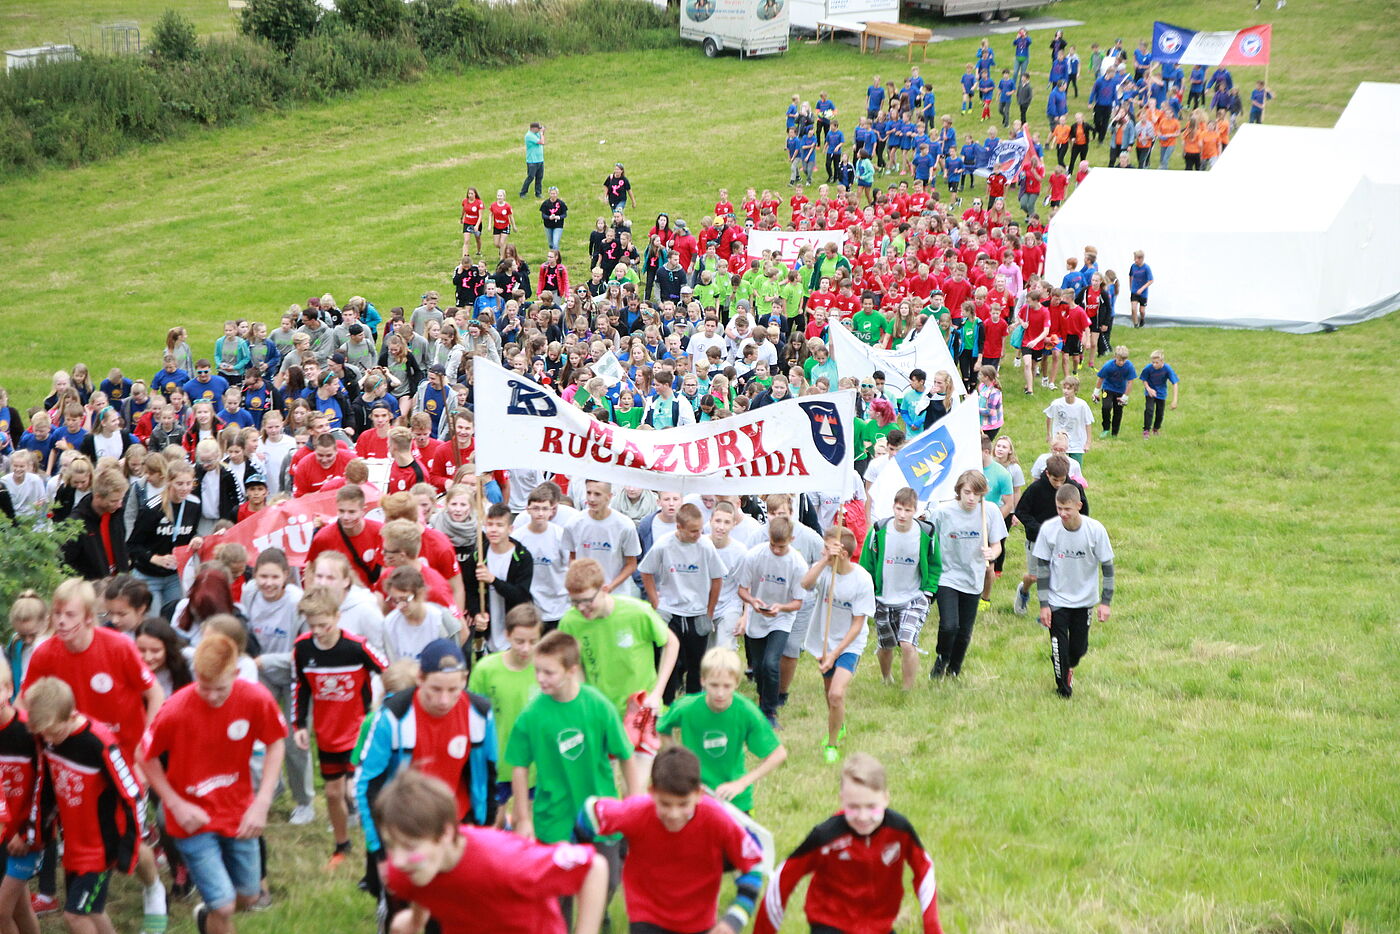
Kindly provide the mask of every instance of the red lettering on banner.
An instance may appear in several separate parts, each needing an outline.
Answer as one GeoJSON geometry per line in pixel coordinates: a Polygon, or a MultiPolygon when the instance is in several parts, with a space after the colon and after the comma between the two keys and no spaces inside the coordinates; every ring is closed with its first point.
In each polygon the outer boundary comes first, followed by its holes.
{"type": "Polygon", "coordinates": [[[793,448],[789,456],[789,467],[787,472],[787,476],[809,476],[799,448],[793,448]]]}
{"type": "Polygon", "coordinates": [[[594,441],[591,454],[594,460],[600,463],[608,463],[613,457],[611,448],[613,437],[613,431],[609,428],[598,423],[592,423],[589,429],[589,435],[594,441]]]}
{"type": "Polygon", "coordinates": [[[710,460],[710,453],[706,438],[695,442],[689,442],[680,446],[686,471],[697,474],[708,472],[710,460]],[[695,451],[695,462],[692,462],[692,451],[695,451]]]}
{"type": "Polygon", "coordinates": [[[587,450],[588,444],[588,436],[570,432],[569,436],[568,447],[568,453],[570,457],[577,459],[582,459],[587,450]]]}
{"type": "Polygon", "coordinates": [[[636,444],[629,440],[617,462],[618,466],[643,469],[647,467],[644,454],[636,444]]]}
{"type": "Polygon", "coordinates": [[[655,446],[656,460],[650,465],[650,469],[663,472],[675,472],[677,465],[675,459],[675,444],[659,444],[655,446]]]}
{"type": "Polygon", "coordinates": [[[540,453],[545,454],[551,453],[563,455],[561,442],[563,435],[563,430],[556,427],[545,427],[543,431],[543,438],[540,449],[540,453]]]}
{"type": "Polygon", "coordinates": [[[716,467],[721,469],[730,467],[740,463],[742,459],[737,443],[737,433],[731,430],[721,431],[713,437],[717,448],[717,462],[716,467]]]}
{"type": "Polygon", "coordinates": [[[764,421],[758,421],[751,424],[739,426],[739,431],[749,438],[754,448],[750,459],[755,461],[768,453],[764,447],[762,438],[764,425],[764,421]]]}

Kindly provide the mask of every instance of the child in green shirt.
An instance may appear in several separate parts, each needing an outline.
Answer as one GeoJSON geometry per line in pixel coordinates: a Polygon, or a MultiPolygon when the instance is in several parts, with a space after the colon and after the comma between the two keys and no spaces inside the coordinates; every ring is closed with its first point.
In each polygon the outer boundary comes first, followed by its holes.
{"type": "MultiPolygon", "coordinates": [[[[490,699],[495,718],[498,742],[498,768],[503,775],[510,776],[511,763],[507,756],[507,748],[513,725],[530,701],[539,694],[533,662],[534,651],[541,638],[542,623],[534,603],[524,603],[512,608],[505,616],[505,632],[509,646],[506,650],[485,657],[472,671],[467,690],[490,699]]],[[[497,826],[504,827],[506,814],[505,804],[512,798],[511,778],[497,781],[497,826]]]]}
{"type": "Polygon", "coordinates": [[[785,761],[788,752],[755,703],[736,692],[744,671],[737,653],[726,647],[715,647],[706,652],[701,663],[702,694],[687,696],[672,705],[658,722],[658,733],[668,737],[679,728],[681,742],[700,759],[702,780],[720,800],[729,801],[747,814],[753,807],[753,786],[785,761]],[[746,749],[761,759],[752,770],[746,769],[746,749]]]}

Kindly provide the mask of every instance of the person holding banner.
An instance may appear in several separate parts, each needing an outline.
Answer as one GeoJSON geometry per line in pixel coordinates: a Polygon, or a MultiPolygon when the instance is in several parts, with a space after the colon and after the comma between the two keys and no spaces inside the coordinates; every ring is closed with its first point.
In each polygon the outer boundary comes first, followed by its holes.
{"type": "Polygon", "coordinates": [[[937,655],[930,677],[935,680],[945,677],[958,677],[972,636],[988,566],[1001,552],[1007,532],[1001,509],[984,501],[989,483],[981,470],[969,470],[960,475],[955,485],[956,502],[939,505],[933,517],[942,560],[936,596],[939,616],[937,655]]]}
{"type": "Polygon", "coordinates": [[[836,763],[840,758],[839,744],[846,734],[845,719],[845,695],[868,639],[866,621],[876,610],[874,582],[869,573],[852,559],[858,543],[851,530],[839,524],[826,529],[822,557],[808,568],[801,581],[803,589],[817,592],[813,618],[809,625],[805,648],[817,658],[823,679],[828,712],[828,732],[822,755],[827,763],[836,763]]]}

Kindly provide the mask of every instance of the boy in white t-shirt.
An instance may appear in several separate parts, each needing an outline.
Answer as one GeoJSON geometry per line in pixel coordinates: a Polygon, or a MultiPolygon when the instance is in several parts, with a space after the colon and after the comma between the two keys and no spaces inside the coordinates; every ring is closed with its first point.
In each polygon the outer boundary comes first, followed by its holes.
{"type": "Polygon", "coordinates": [[[1047,445],[1051,444],[1056,433],[1064,433],[1068,439],[1068,455],[1081,464],[1091,445],[1090,427],[1094,424],[1094,416],[1088,404],[1076,396],[1081,381],[1075,376],[1066,376],[1061,383],[1063,398],[1055,400],[1043,410],[1046,417],[1047,445]]]}
{"type": "Polygon", "coordinates": [[[761,710],[771,725],[777,725],[777,710],[781,703],[781,678],[784,655],[798,612],[802,607],[806,593],[801,581],[809,565],[792,544],[794,525],[786,515],[770,518],[767,541],[753,546],[748,552],[738,573],[738,597],[753,611],[746,622],[741,621],[739,632],[744,636],[747,657],[753,669],[761,710]]]}
{"type": "Polygon", "coordinates": [[[1114,589],[1114,553],[1103,524],[1081,513],[1082,494],[1074,484],[1064,484],[1057,491],[1055,500],[1057,516],[1042,524],[1033,552],[1037,562],[1037,580],[1041,623],[1050,630],[1052,660],[1058,693],[1065,698],[1072,696],[1072,671],[1087,651],[1090,624],[1089,609],[1097,604],[1096,618],[1100,623],[1108,621],[1114,589]],[[1101,570],[1103,576],[1102,589],[1097,578],[1101,570]]]}
{"type": "Polygon", "coordinates": [[[939,541],[931,523],[914,518],[919,508],[918,496],[912,488],[904,487],[896,492],[893,505],[894,516],[872,524],[859,559],[861,565],[873,577],[877,594],[875,619],[878,642],[877,657],[885,683],[893,683],[892,664],[896,647],[901,652],[901,679],[904,690],[913,690],[919,663],[918,640],[929,614],[930,595],[937,590],[940,571],[939,541]]]}
{"type": "Polygon", "coordinates": [[[680,693],[693,694],[701,691],[700,663],[707,648],[725,568],[712,543],[702,536],[703,523],[699,509],[691,503],[678,509],[675,533],[655,542],[639,566],[647,599],[679,638],[680,650],[676,668],[666,688],[663,701],[668,704],[680,693]]]}
{"type": "Polygon", "coordinates": [[[824,679],[828,713],[828,737],[823,757],[829,764],[840,760],[839,744],[845,733],[845,694],[868,639],[867,618],[877,610],[873,580],[867,571],[850,559],[857,546],[851,529],[838,525],[827,529],[824,535],[825,548],[822,557],[808,568],[801,581],[804,590],[817,590],[817,600],[807,634],[806,649],[819,659],[819,667],[824,679]]]}
{"type": "Polygon", "coordinates": [[[564,581],[570,558],[565,529],[551,520],[556,508],[551,492],[544,487],[553,484],[545,484],[530,493],[526,505],[527,524],[514,530],[513,537],[533,556],[534,570],[531,582],[531,597],[542,618],[542,632],[546,634],[557,628],[559,620],[568,608],[568,596],[564,581]]]}
{"type": "Polygon", "coordinates": [[[999,507],[984,501],[989,485],[981,470],[969,470],[961,474],[955,484],[956,502],[940,505],[934,513],[933,522],[939,543],[942,564],[936,596],[939,619],[937,657],[931,675],[933,679],[958,676],[972,636],[988,564],[1000,554],[1007,531],[999,507]]]}
{"type": "Polygon", "coordinates": [[[748,550],[746,544],[732,537],[731,533],[735,524],[737,511],[730,502],[717,502],[710,518],[710,541],[724,565],[725,572],[714,614],[714,645],[732,649],[738,648],[736,630],[740,628],[747,614],[747,607],[740,599],[737,592],[739,584],[738,573],[748,550]]]}
{"type": "Polygon", "coordinates": [[[566,539],[571,561],[586,558],[596,560],[602,568],[605,580],[603,590],[608,592],[628,593],[624,586],[636,568],[641,549],[637,529],[632,521],[611,508],[612,486],[608,482],[588,480],[585,487],[588,509],[568,527],[566,539]]]}

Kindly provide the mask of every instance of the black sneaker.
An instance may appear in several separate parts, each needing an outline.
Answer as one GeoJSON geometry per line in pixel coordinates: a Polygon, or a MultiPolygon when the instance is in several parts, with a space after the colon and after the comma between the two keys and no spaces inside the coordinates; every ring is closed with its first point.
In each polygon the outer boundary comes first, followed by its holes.
{"type": "Polygon", "coordinates": [[[207,918],[209,913],[209,909],[205,903],[201,902],[195,906],[193,913],[193,917],[198,934],[206,934],[207,928],[207,918]]]}
{"type": "Polygon", "coordinates": [[[947,669],[947,662],[946,658],[940,655],[936,659],[935,663],[931,671],[930,676],[931,680],[937,680],[944,677],[947,669]]]}

